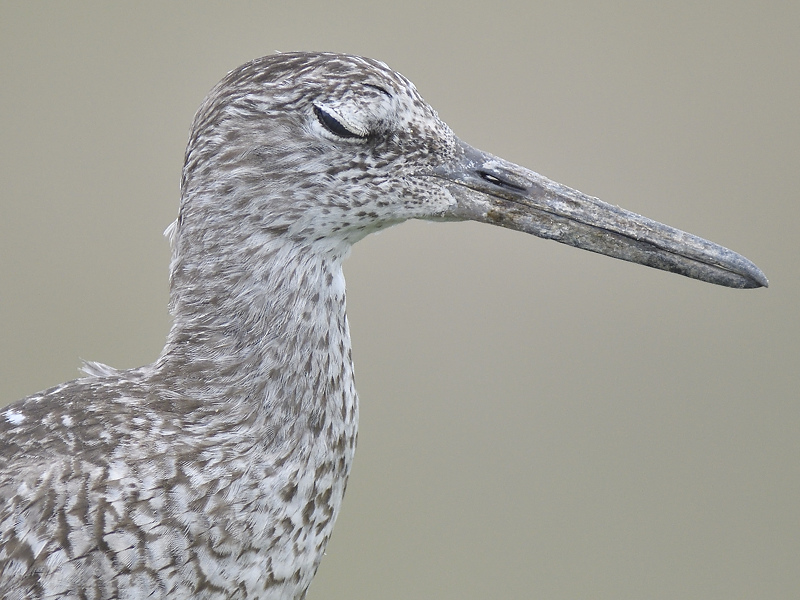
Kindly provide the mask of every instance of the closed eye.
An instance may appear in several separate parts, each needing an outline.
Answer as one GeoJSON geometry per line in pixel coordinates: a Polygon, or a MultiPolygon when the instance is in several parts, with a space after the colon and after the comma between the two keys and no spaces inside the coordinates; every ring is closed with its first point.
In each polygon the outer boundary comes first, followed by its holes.
{"type": "Polygon", "coordinates": [[[365,139],[369,136],[350,130],[335,117],[323,109],[316,105],[313,105],[314,113],[319,121],[327,130],[336,135],[343,138],[356,138],[365,139]]]}

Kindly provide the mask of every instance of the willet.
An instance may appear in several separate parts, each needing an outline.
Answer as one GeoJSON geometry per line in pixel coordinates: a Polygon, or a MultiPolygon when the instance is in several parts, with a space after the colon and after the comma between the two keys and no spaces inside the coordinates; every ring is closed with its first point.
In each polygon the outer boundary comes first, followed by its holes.
{"type": "Polygon", "coordinates": [[[355,448],[358,416],[341,264],[353,244],[368,234],[409,219],[473,220],[502,226],[713,283],[742,289],[768,285],[763,273],[747,259],[720,246],[605,203],[471,147],[459,140],[405,78],[375,60],[335,54],[290,53],[264,57],[234,70],[211,91],[195,117],[182,176],[180,213],[167,232],[172,245],[170,308],[174,321],[164,349],[154,364],[124,371],[88,362],[85,376],[14,403],[0,412],[0,592],[4,598],[303,598],[320,562],[341,504],[355,448]]]}

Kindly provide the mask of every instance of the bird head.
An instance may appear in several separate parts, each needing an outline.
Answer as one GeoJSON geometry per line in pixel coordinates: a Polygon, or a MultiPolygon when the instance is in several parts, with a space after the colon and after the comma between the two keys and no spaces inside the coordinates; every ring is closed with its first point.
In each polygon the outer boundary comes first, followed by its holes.
{"type": "Polygon", "coordinates": [[[459,139],[422,98],[411,82],[379,61],[359,57],[325,53],[287,53],[259,58],[229,73],[209,94],[195,117],[183,172],[181,213],[174,232],[176,238],[191,237],[195,252],[264,247],[278,238],[301,247],[340,254],[365,235],[409,219],[473,220],[507,227],[596,252],[726,286],[741,288],[767,286],[766,277],[751,261],[723,247],[611,205],[550,180],[534,172],[474,148],[459,139]]]}

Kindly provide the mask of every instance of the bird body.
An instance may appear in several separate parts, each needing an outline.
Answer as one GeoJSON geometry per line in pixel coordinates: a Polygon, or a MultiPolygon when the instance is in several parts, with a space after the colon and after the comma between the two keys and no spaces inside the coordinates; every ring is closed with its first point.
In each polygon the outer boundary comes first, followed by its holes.
{"type": "Polygon", "coordinates": [[[189,357],[178,351],[164,355],[153,365],[127,371],[106,370],[46,391],[8,409],[0,420],[0,496],[3,500],[0,595],[5,598],[143,598],[152,596],[170,598],[301,598],[316,571],[340,507],[355,448],[358,410],[344,306],[344,291],[340,262],[316,259],[314,278],[277,277],[276,288],[266,286],[257,311],[226,322],[226,332],[206,338],[201,358],[194,339],[189,357]],[[307,319],[286,319],[299,311],[307,319]]]}
{"type": "Polygon", "coordinates": [[[606,204],[463,144],[425,103],[410,82],[378,61],[337,54],[289,53],[259,58],[231,72],[208,96],[195,117],[183,171],[179,217],[168,230],[173,252],[170,273],[170,310],[174,320],[164,350],[152,365],[120,371],[92,362],[85,367],[86,376],[12,404],[0,412],[0,596],[10,599],[196,598],[287,600],[303,598],[321,560],[341,505],[356,446],[358,414],[342,267],[352,245],[369,233],[411,219],[481,220],[734,288],[767,285],[764,276],[752,263],[731,251],[606,204]]]}

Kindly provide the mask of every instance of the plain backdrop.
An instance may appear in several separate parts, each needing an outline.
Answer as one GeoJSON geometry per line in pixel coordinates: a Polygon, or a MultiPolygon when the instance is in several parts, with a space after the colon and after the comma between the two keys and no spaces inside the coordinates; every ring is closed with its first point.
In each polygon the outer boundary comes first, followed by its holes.
{"type": "Polygon", "coordinates": [[[76,376],[80,358],[131,368],[154,360],[170,324],[166,309],[169,248],[161,233],[176,215],[182,155],[193,113],[210,87],[239,63],[278,50],[334,50],[377,57],[409,77],[445,121],[467,142],[593,195],[728,246],[755,261],[772,281],[769,290],[732,291],[485,225],[408,223],[358,243],[345,267],[362,418],[357,456],[344,507],[309,600],[543,598],[685,599],[788,598],[800,594],[800,299],[798,178],[800,159],[800,2],[754,1],[597,2],[366,2],[0,2],[0,396],[3,404],[76,376]]]}

